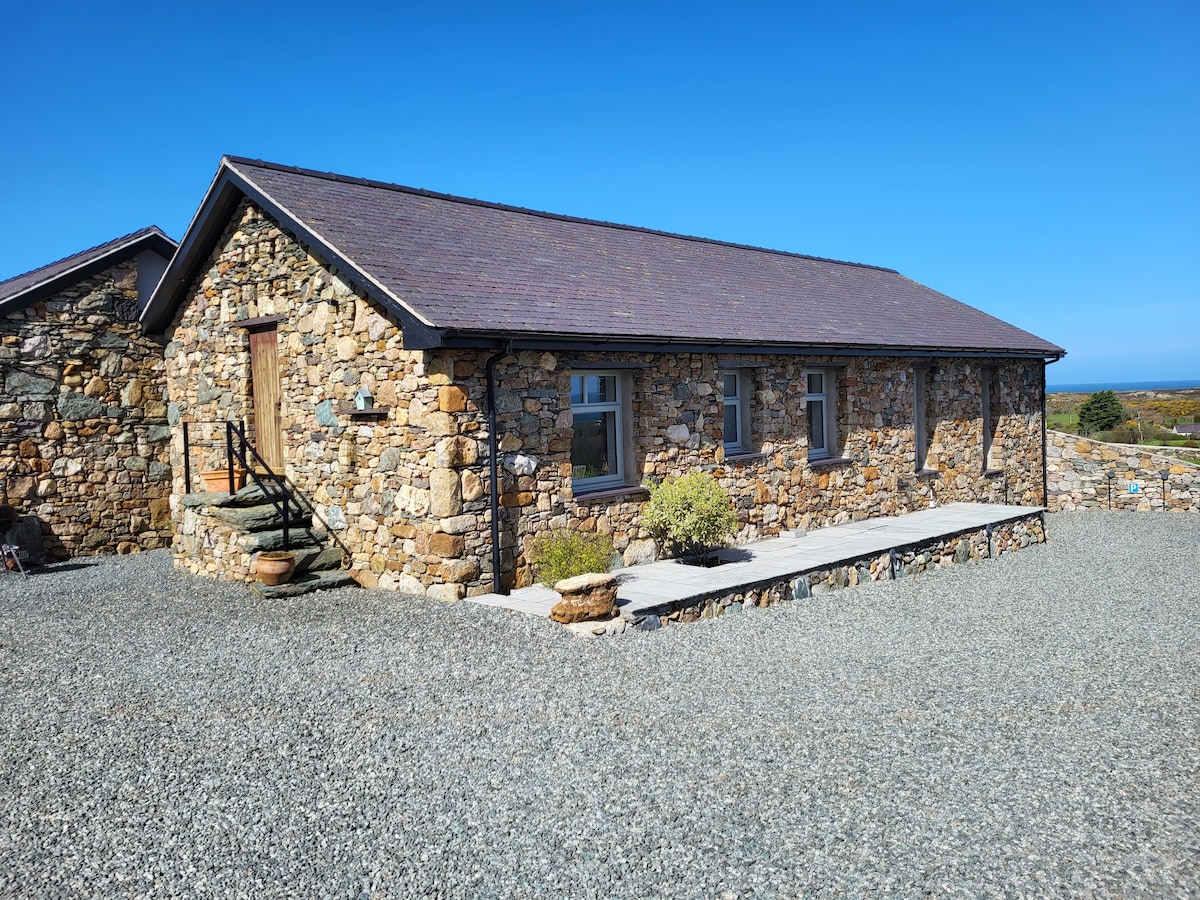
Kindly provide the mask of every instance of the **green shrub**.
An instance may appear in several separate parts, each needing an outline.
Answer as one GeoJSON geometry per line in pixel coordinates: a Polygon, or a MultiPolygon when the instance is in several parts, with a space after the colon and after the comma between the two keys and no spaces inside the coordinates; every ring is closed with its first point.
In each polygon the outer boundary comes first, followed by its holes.
{"type": "Polygon", "coordinates": [[[535,538],[531,548],[530,558],[540,583],[549,587],[564,579],[590,573],[608,573],[613,552],[613,543],[611,535],[557,529],[535,538]]]}
{"type": "Polygon", "coordinates": [[[651,498],[643,513],[642,525],[661,540],[669,541],[677,555],[705,557],[737,531],[737,515],[731,504],[728,494],[712,476],[706,473],[694,473],[675,480],[665,482],[651,489],[651,498]]]}

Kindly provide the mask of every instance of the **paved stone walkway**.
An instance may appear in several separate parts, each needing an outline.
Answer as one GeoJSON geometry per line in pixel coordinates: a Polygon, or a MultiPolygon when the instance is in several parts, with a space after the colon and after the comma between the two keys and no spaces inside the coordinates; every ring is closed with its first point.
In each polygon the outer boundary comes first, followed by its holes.
{"type": "MultiPolygon", "coordinates": [[[[819,529],[794,537],[779,537],[718,551],[724,563],[714,568],[701,568],[669,560],[619,569],[618,604],[622,613],[631,614],[667,604],[706,596],[716,591],[733,591],[769,580],[785,578],[900,548],[1037,514],[1044,508],[988,504],[954,503],[901,516],[875,518],[819,529]]],[[[540,584],[513,591],[509,596],[490,594],[467,598],[471,602],[504,608],[546,618],[560,595],[540,584]]]]}

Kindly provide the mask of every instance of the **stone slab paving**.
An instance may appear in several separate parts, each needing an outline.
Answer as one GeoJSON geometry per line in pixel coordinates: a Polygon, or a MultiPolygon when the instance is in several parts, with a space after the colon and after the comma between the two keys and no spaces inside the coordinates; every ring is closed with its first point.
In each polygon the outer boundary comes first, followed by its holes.
{"type": "MultiPolygon", "coordinates": [[[[897,517],[882,517],[818,529],[796,537],[778,537],[717,552],[727,562],[711,569],[688,566],[672,560],[634,566],[619,571],[618,603],[623,613],[634,613],[666,604],[707,596],[716,591],[732,591],[763,582],[839,565],[853,560],[1029,516],[1042,512],[1042,507],[963,503],[953,503],[897,517]]],[[[510,595],[487,594],[466,599],[481,605],[499,607],[547,618],[559,595],[540,584],[513,591],[510,595]]]]}

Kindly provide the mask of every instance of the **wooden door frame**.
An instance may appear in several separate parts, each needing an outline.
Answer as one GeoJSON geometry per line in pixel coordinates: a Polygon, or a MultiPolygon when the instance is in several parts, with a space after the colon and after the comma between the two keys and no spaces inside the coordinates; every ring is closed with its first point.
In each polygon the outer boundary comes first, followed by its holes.
{"type": "Polygon", "coordinates": [[[248,330],[248,351],[250,359],[250,405],[252,413],[255,449],[267,465],[276,473],[282,475],[285,469],[284,447],[281,420],[281,385],[278,358],[278,325],[286,316],[267,316],[233,323],[248,330]]]}

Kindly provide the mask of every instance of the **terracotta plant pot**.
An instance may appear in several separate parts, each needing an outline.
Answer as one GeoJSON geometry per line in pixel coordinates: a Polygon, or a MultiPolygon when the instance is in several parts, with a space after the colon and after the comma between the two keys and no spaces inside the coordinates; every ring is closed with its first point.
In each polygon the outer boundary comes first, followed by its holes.
{"type": "MultiPolygon", "coordinates": [[[[228,469],[218,469],[200,472],[206,491],[223,493],[228,491],[228,469]]],[[[244,468],[234,468],[234,490],[239,490],[244,486],[247,474],[244,468]]]]}
{"type": "Polygon", "coordinates": [[[263,551],[258,554],[257,565],[257,577],[263,583],[269,585],[278,585],[286,583],[292,575],[296,566],[294,553],[290,551],[263,551]]]}

